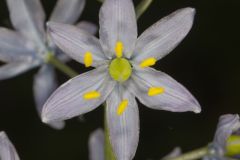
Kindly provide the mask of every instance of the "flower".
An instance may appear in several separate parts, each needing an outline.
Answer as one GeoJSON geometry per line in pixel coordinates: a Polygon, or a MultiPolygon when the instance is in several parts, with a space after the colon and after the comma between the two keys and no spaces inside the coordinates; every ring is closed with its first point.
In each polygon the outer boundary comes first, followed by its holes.
{"type": "Polygon", "coordinates": [[[227,159],[225,156],[228,151],[227,145],[229,147],[227,144],[230,137],[233,133],[239,129],[240,129],[240,122],[239,115],[235,114],[236,115],[230,114],[225,114],[220,117],[219,120],[215,134],[213,141],[210,145],[209,148],[209,155],[206,156],[202,159],[205,160],[223,160],[227,159]]]}
{"type": "MultiPolygon", "coordinates": [[[[40,66],[39,72],[35,75],[33,91],[37,109],[40,116],[43,104],[53,91],[57,88],[57,84],[54,69],[50,64],[46,63],[46,57],[50,52],[57,55],[60,59],[66,61],[69,59],[65,54],[61,54],[56,47],[48,38],[44,28],[45,15],[39,0],[7,0],[7,4],[10,12],[10,17],[13,25],[16,31],[4,28],[0,28],[0,60],[1,60],[7,63],[0,67],[0,80],[11,78],[27,71],[35,67],[40,66]]],[[[85,0],[59,0],[56,5],[50,17],[51,21],[67,23],[73,23],[77,20],[83,9],[85,4],[85,0]]],[[[86,22],[80,22],[78,26],[93,33],[95,31],[93,24],[86,22]]],[[[52,126],[59,129],[64,127],[64,122],[56,122],[52,124],[52,126]]]]}
{"type": "Polygon", "coordinates": [[[154,109],[178,112],[192,111],[196,113],[200,112],[200,106],[196,99],[181,85],[165,73],[149,68],[159,59],[165,56],[176,47],[189,31],[193,23],[195,11],[193,8],[184,8],[177,11],[159,21],[147,30],[137,39],[137,27],[135,13],[133,4],[131,0],[105,0],[100,11],[100,25],[99,40],[89,34],[83,32],[77,28],[70,25],[52,22],[48,22],[50,36],[59,48],[60,48],[72,58],[88,67],[92,66],[97,68],[82,74],[70,80],[61,86],[54,92],[43,106],[42,115],[42,121],[46,123],[58,120],[65,120],[92,111],[106,100],[106,109],[107,123],[109,128],[110,140],[117,159],[122,160],[133,159],[138,145],[139,135],[139,116],[137,103],[135,97],[142,103],[147,106],[154,109]]]}
{"type": "MultiPolygon", "coordinates": [[[[104,133],[102,129],[98,129],[94,131],[90,134],[90,135],[88,143],[89,155],[89,160],[103,160],[105,159],[104,150],[104,143],[105,145],[104,138],[104,133]]],[[[174,158],[180,155],[181,155],[181,148],[179,147],[175,147],[171,152],[162,158],[162,160],[166,160],[172,158],[174,158]]]]}
{"type": "Polygon", "coordinates": [[[4,131],[1,131],[0,134],[0,159],[3,160],[19,160],[19,157],[15,148],[11,142],[8,138],[8,137],[4,131]]]}

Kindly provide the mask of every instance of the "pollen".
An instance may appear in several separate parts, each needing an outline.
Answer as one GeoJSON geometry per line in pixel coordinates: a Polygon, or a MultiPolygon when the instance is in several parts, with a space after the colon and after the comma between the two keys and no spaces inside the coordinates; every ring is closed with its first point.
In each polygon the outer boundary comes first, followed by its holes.
{"type": "Polygon", "coordinates": [[[86,100],[96,99],[100,97],[101,95],[99,92],[95,91],[91,91],[86,93],[83,95],[83,98],[86,100]]]}
{"type": "Polygon", "coordinates": [[[118,116],[119,114],[119,116],[123,114],[123,113],[126,109],[128,105],[128,100],[124,99],[126,100],[121,101],[121,102],[118,107],[117,114],[118,116]]]}
{"type": "Polygon", "coordinates": [[[151,58],[148,58],[144,60],[140,63],[140,67],[143,68],[155,65],[155,64],[157,60],[153,57],[149,57],[151,58]]]}
{"type": "Polygon", "coordinates": [[[122,42],[121,41],[117,41],[116,44],[115,48],[116,56],[117,58],[121,58],[123,54],[123,51],[124,47],[122,42]]]}
{"type": "Polygon", "coordinates": [[[153,96],[164,93],[165,89],[162,87],[150,87],[148,91],[148,96],[153,96]]]}
{"type": "Polygon", "coordinates": [[[93,61],[92,54],[91,52],[87,51],[84,55],[84,61],[85,67],[90,67],[91,66],[93,61]]]}

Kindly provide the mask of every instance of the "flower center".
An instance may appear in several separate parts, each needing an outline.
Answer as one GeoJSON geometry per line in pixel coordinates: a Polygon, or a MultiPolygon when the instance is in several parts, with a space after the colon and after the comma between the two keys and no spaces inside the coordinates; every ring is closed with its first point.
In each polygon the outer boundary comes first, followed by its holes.
{"type": "Polygon", "coordinates": [[[119,82],[123,82],[127,80],[131,76],[132,70],[131,64],[130,63],[127,59],[123,58],[114,58],[116,59],[112,60],[109,66],[109,72],[111,77],[115,80],[119,82]]]}

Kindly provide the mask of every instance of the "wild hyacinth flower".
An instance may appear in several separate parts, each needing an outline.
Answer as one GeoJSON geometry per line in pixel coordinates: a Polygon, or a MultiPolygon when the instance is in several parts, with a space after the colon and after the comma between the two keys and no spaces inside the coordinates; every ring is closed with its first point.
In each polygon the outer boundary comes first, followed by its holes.
{"type": "MultiPolygon", "coordinates": [[[[54,69],[50,64],[46,63],[46,59],[49,53],[56,54],[60,59],[65,60],[69,59],[65,54],[61,54],[57,48],[48,38],[44,26],[45,14],[39,0],[7,0],[7,4],[9,9],[11,21],[16,31],[4,28],[0,28],[0,60],[1,60],[7,63],[0,67],[0,80],[11,78],[27,71],[35,67],[40,66],[39,72],[35,75],[33,88],[34,92],[34,96],[38,112],[40,115],[44,102],[57,87],[57,82],[54,69]]],[[[85,4],[85,0],[59,0],[56,5],[51,15],[49,20],[57,22],[68,23],[74,23],[78,19],[80,14],[81,14],[85,4]]],[[[87,22],[81,22],[77,25],[81,28],[87,29],[91,32],[94,32],[94,26],[87,22]]],[[[65,122],[55,122],[51,125],[56,128],[63,128],[65,122]]]]}
{"type": "Polygon", "coordinates": [[[19,160],[19,157],[15,148],[11,142],[8,138],[8,136],[4,133],[6,132],[1,131],[0,134],[0,159],[3,160],[19,160]]]}
{"type": "Polygon", "coordinates": [[[191,95],[188,90],[172,78],[164,73],[150,68],[157,60],[162,58],[175,48],[187,34],[192,26],[195,12],[194,8],[184,8],[177,11],[159,21],[147,30],[137,39],[137,27],[133,3],[131,0],[105,0],[100,11],[100,40],[90,35],[83,32],[74,26],[51,22],[48,23],[49,31],[51,37],[58,46],[72,58],[88,67],[91,66],[96,67],[96,69],[80,75],[70,80],[57,89],[50,97],[44,105],[42,115],[42,121],[46,123],[68,119],[92,111],[105,101],[107,105],[106,107],[107,121],[109,129],[110,139],[115,154],[118,160],[128,160],[133,158],[137,148],[139,136],[139,117],[137,104],[135,97],[142,103],[150,108],[178,112],[192,111],[198,114],[201,109],[195,98],[191,95]]]}
{"type": "Polygon", "coordinates": [[[240,129],[240,120],[238,115],[226,114],[227,115],[222,115],[219,119],[219,120],[213,142],[212,143],[210,146],[209,150],[209,155],[206,156],[202,159],[205,160],[226,160],[228,159],[225,155],[227,151],[227,141],[230,136],[236,131],[239,129],[240,129]]]}
{"type": "MultiPolygon", "coordinates": [[[[90,136],[89,138],[88,145],[89,156],[89,160],[103,160],[105,159],[104,150],[104,133],[102,129],[98,129],[94,131],[93,131],[90,136]]],[[[181,149],[178,147],[176,147],[168,154],[166,156],[162,158],[163,160],[166,159],[173,158],[179,156],[181,153],[181,149]]]]}

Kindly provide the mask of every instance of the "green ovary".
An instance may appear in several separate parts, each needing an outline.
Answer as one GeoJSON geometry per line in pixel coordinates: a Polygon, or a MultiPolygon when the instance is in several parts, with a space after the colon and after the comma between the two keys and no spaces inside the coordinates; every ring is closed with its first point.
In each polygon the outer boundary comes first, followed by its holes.
{"type": "Polygon", "coordinates": [[[109,72],[111,77],[115,80],[119,82],[123,82],[127,80],[131,76],[132,70],[132,69],[131,65],[127,59],[123,58],[115,58],[115,59],[111,61],[109,68],[109,72]]]}
{"type": "Polygon", "coordinates": [[[240,153],[240,136],[238,135],[232,135],[228,138],[227,142],[227,146],[226,148],[227,152],[226,155],[230,156],[239,155],[240,153]]]}

